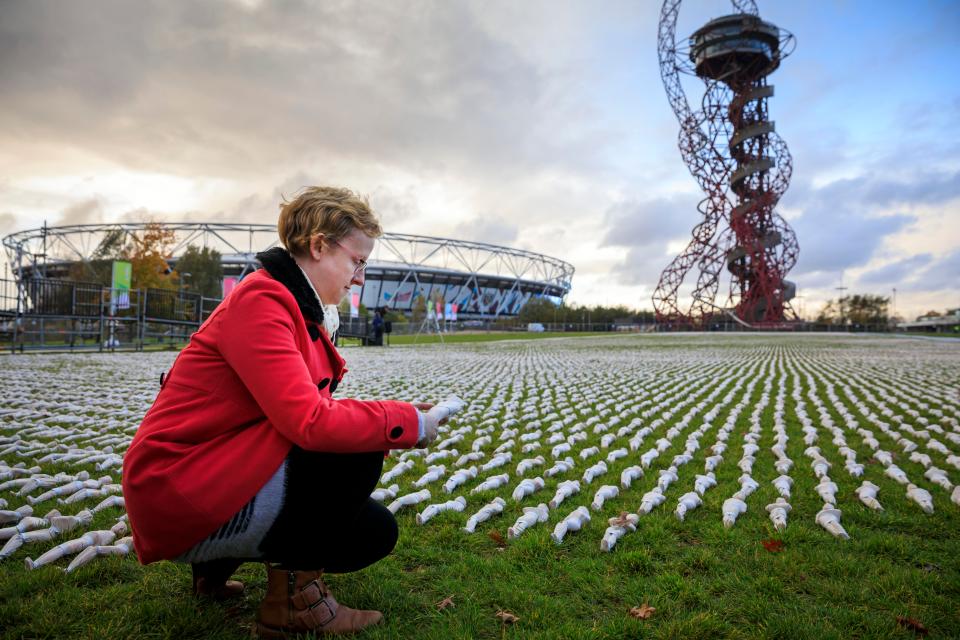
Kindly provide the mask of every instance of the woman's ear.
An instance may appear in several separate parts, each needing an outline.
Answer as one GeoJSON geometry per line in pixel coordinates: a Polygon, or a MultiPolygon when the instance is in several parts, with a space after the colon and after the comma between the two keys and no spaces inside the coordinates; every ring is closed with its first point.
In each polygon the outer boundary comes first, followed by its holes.
{"type": "Polygon", "coordinates": [[[323,250],[324,234],[316,234],[310,238],[309,251],[310,255],[314,260],[320,259],[323,250]]]}

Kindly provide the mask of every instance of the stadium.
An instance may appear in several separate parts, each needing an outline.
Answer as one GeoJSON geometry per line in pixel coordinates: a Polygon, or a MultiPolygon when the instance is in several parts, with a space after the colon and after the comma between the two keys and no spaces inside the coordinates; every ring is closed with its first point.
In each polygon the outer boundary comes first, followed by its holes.
{"type": "MultiPolygon", "coordinates": [[[[443,303],[446,314],[462,320],[514,317],[531,297],[548,297],[561,301],[570,290],[574,267],[565,261],[525,250],[471,241],[387,232],[378,242],[366,268],[366,280],[359,294],[359,303],[368,308],[380,307],[410,315],[421,299],[443,303]]],[[[39,281],[63,281],[76,263],[91,260],[105,238],[122,234],[123,240],[139,237],[152,223],[118,223],[46,227],[17,232],[2,238],[16,286],[19,312],[41,311],[30,307],[37,299],[26,292],[39,281]]],[[[191,245],[216,250],[220,255],[225,280],[240,279],[257,268],[255,254],[279,243],[275,225],[266,224],[198,223],[160,223],[162,228],[173,232],[176,241],[168,264],[175,269],[179,256],[191,245]]]]}

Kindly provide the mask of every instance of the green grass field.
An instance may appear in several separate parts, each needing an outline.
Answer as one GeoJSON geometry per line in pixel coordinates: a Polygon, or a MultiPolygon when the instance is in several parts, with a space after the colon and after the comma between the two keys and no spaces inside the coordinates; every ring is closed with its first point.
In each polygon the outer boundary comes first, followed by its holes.
{"type": "MultiPolygon", "coordinates": [[[[345,349],[355,382],[345,385],[344,395],[380,394],[392,385],[400,398],[432,397],[456,390],[474,411],[452,421],[451,428],[482,424],[481,418],[503,419],[510,407],[489,408],[499,392],[524,407],[571,405],[578,420],[619,415],[622,425],[637,417],[646,425],[662,420],[638,451],[611,465],[611,472],[553,511],[549,523],[534,526],[517,539],[498,543],[521,510],[508,496],[518,480],[513,467],[529,454],[514,453],[507,489],[468,496],[466,513],[444,512],[422,527],[415,524],[416,507],[399,511],[400,540],[392,556],[361,572],[327,579],[337,598],[346,605],[383,610],[386,621],[358,638],[619,638],[960,638],[960,508],[946,491],[923,479],[924,469],[867,419],[883,415],[883,407],[915,427],[957,417],[960,347],[938,343],[872,337],[694,336],[622,336],[539,342],[406,346],[396,349],[345,349]],[[685,435],[717,408],[693,461],[678,468],[679,479],[667,489],[667,501],[650,514],[608,554],[598,550],[609,516],[637,507],[671,457],[683,452],[685,435]],[[557,521],[607,483],[674,426],[681,431],[639,481],[606,504],[584,529],[556,544],[548,537],[557,521]],[[818,444],[829,461],[849,540],[835,539],[813,521],[822,504],[805,450],[797,403],[802,403],[821,433],[818,444]],[[718,428],[741,401],[744,407],[733,423],[727,456],[716,472],[718,486],[704,493],[703,505],[680,521],[673,512],[677,497],[691,488],[718,428]],[[771,425],[782,419],[790,438],[785,452],[795,462],[787,530],[776,533],[763,506],[775,499],[771,425]],[[754,410],[761,428],[753,475],[761,487],[747,499],[748,511],[728,530],[720,523],[720,506],[736,488],[741,471],[736,465],[754,410]],[[903,471],[933,495],[935,512],[927,516],[889,476],[840,409],[861,428],[870,428],[903,471]],[[848,475],[824,422],[844,427],[849,445],[865,468],[863,479],[848,475]],[[498,494],[508,499],[508,509],[469,535],[460,530],[466,517],[498,494]],[[879,485],[884,512],[874,512],[859,502],[853,491],[867,478],[879,485]],[[645,416],[639,404],[617,414],[617,406],[636,398],[657,403],[655,390],[669,409],[645,416]],[[655,609],[647,619],[634,618],[629,611],[645,603],[655,609]],[[700,402],[705,404],[687,425],[681,419],[700,402]],[[510,625],[497,616],[502,610],[519,618],[510,625]],[[824,414],[814,411],[813,397],[824,401],[824,414]],[[437,606],[449,596],[452,606],[437,606]]],[[[22,561],[53,545],[49,543],[0,561],[0,638],[248,638],[265,584],[264,567],[251,562],[239,571],[248,588],[243,599],[225,604],[196,600],[189,595],[189,567],[166,562],[144,567],[129,558],[105,558],[67,575],[62,563],[27,572],[22,561]]],[[[7,359],[0,380],[0,397],[19,384],[37,399],[83,387],[56,390],[42,374],[94,379],[89,392],[109,387],[120,376],[151,387],[131,405],[130,425],[152,398],[155,374],[169,365],[172,354],[19,356],[7,359]]],[[[578,478],[588,464],[579,460],[572,474],[548,479],[546,490],[522,501],[522,507],[548,501],[560,479],[578,478]]],[[[960,474],[940,452],[923,450],[957,482],[960,474]]],[[[91,529],[110,527],[121,510],[101,511],[91,529]]],[[[401,476],[402,491],[427,468],[419,459],[415,470],[401,476]]],[[[13,417],[0,415],[0,436],[11,437],[13,417]]],[[[47,465],[46,473],[77,472],[76,466],[47,465]]],[[[24,500],[9,489],[0,493],[14,507],[24,500]]],[[[584,447],[600,440],[590,427],[584,447]]],[[[549,444],[538,452],[552,465],[549,444]]],[[[432,502],[447,499],[438,484],[432,502]]],[[[468,435],[458,448],[467,451],[474,436],[468,435]]],[[[960,447],[941,438],[955,454],[960,447]]],[[[454,336],[480,340],[485,334],[454,336]]]]}

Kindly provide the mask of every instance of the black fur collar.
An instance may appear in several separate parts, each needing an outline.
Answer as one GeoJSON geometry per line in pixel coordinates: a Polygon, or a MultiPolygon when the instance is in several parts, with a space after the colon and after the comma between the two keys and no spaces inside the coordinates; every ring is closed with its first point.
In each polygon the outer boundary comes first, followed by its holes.
{"type": "Polygon", "coordinates": [[[322,325],[324,316],[323,309],[312,288],[301,269],[290,254],[283,247],[275,247],[266,251],[258,253],[256,257],[270,275],[285,286],[293,295],[306,321],[322,325]]]}

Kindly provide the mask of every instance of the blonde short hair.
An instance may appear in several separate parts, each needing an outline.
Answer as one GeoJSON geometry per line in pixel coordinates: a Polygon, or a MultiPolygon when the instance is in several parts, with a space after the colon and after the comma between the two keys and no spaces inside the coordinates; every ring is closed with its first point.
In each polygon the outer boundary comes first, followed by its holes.
{"type": "Polygon", "coordinates": [[[277,228],[281,242],[292,255],[303,255],[309,252],[311,238],[322,233],[330,242],[339,241],[356,228],[369,237],[376,238],[383,235],[382,229],[366,198],[362,198],[346,188],[315,186],[302,189],[293,200],[281,203],[277,228]]]}

